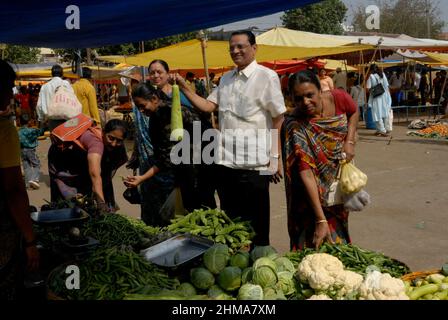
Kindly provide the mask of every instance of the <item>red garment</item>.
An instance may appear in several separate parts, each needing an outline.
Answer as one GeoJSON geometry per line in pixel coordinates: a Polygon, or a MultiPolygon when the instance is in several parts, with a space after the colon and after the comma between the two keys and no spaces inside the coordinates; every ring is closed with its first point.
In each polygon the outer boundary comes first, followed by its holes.
{"type": "Polygon", "coordinates": [[[345,90],[341,89],[336,89],[331,91],[332,94],[334,99],[335,107],[335,115],[340,115],[346,113],[347,117],[348,118],[357,111],[357,107],[356,104],[352,98],[345,90]]]}
{"type": "Polygon", "coordinates": [[[16,95],[16,99],[19,101],[21,108],[21,109],[30,110],[30,106],[29,102],[30,98],[29,94],[22,94],[20,93],[16,95]]]}

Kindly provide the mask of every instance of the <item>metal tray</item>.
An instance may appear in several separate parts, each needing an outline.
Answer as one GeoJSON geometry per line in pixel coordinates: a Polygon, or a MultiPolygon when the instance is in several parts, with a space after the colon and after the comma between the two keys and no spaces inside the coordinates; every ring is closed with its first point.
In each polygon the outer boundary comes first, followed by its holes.
{"type": "Polygon", "coordinates": [[[169,267],[177,267],[187,262],[188,262],[201,255],[215,243],[213,241],[205,238],[197,237],[186,234],[184,235],[178,235],[146,249],[140,252],[144,259],[160,266],[169,267]]]}
{"type": "Polygon", "coordinates": [[[68,208],[53,210],[33,212],[30,214],[32,219],[34,223],[42,225],[60,225],[81,222],[89,218],[89,214],[85,211],[77,207],[73,208],[68,208]]]}

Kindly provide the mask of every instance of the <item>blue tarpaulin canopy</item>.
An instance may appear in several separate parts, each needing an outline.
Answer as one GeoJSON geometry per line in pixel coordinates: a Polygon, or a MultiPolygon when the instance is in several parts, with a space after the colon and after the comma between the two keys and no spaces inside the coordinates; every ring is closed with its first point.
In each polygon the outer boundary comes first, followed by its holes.
{"type": "Polygon", "coordinates": [[[87,0],[31,1],[8,1],[0,2],[0,43],[16,44],[40,47],[59,48],[82,48],[141,41],[213,27],[250,18],[258,17],[318,2],[320,0],[101,0],[97,1],[87,0]],[[79,10],[79,29],[67,29],[65,22],[69,21],[69,27],[76,26],[76,9],[72,11],[71,5],[76,5],[79,10]]]}

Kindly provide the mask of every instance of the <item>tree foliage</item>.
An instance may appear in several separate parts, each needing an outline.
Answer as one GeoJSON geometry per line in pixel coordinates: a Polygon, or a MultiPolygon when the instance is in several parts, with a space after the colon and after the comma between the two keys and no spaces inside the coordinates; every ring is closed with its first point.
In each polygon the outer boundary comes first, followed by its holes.
{"type": "MultiPolygon", "coordinates": [[[[182,34],[177,35],[146,41],[144,41],[144,46],[145,52],[153,50],[174,44],[188,40],[193,39],[196,37],[197,32],[190,32],[182,34]]],[[[127,56],[136,54],[140,53],[140,45],[137,41],[137,43],[129,43],[117,45],[103,46],[104,47],[94,48],[99,56],[116,55],[123,55],[127,56]]],[[[68,62],[72,61],[76,50],[74,49],[55,49],[55,52],[61,57],[63,61],[68,62]]],[[[82,48],[81,53],[81,57],[84,63],[86,60],[86,50],[82,48]]],[[[92,56],[92,60],[96,57],[92,56]]]]}
{"type": "Polygon", "coordinates": [[[345,16],[347,11],[347,8],[341,0],[326,0],[319,3],[299,8],[286,11],[284,15],[281,18],[283,24],[286,28],[317,33],[324,34],[333,34],[338,35],[343,34],[343,29],[342,24],[345,20],[345,16]]]}
{"type": "Polygon", "coordinates": [[[384,33],[403,34],[419,38],[428,38],[427,25],[427,16],[426,11],[428,10],[430,21],[430,34],[431,38],[436,38],[442,32],[445,22],[440,19],[440,11],[437,5],[434,1],[416,0],[376,0],[376,4],[380,10],[380,30],[368,30],[365,24],[367,16],[365,12],[365,7],[359,7],[355,14],[353,23],[356,31],[372,31],[384,33]]]}
{"type": "Polygon", "coordinates": [[[4,54],[4,59],[12,63],[19,64],[25,64],[38,63],[40,50],[37,48],[30,47],[18,45],[7,45],[4,54]]]}

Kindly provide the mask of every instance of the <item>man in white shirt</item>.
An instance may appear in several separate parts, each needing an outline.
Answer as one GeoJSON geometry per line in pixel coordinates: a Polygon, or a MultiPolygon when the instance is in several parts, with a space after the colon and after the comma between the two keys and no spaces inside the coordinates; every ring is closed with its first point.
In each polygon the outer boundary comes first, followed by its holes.
{"type": "Polygon", "coordinates": [[[336,70],[336,74],[333,77],[334,87],[337,89],[342,89],[346,91],[347,91],[347,76],[345,72],[342,72],[341,68],[338,67],[336,70]]]}
{"type": "Polygon", "coordinates": [[[231,218],[239,217],[251,223],[256,234],[252,245],[269,245],[269,224],[270,216],[269,181],[276,183],[280,181],[282,169],[280,160],[281,148],[278,138],[278,133],[281,127],[286,110],[278,76],[274,71],[258,64],[255,60],[257,48],[254,34],[249,31],[239,31],[233,33],[229,41],[229,49],[231,57],[237,67],[223,76],[217,88],[205,99],[194,93],[180,76],[176,75],[180,87],[192,104],[202,111],[207,112],[219,111],[219,128],[221,136],[217,174],[218,191],[221,209],[227,212],[231,218]],[[270,143],[274,138],[278,145],[270,143]]]}
{"type": "Polygon", "coordinates": [[[38,119],[42,127],[48,120],[48,126],[51,131],[60,124],[66,120],[56,120],[48,119],[48,107],[52,100],[54,94],[56,90],[60,85],[65,86],[69,90],[73,92],[73,89],[71,85],[68,81],[62,79],[63,73],[63,68],[57,64],[52,67],[51,71],[52,75],[52,79],[41,87],[36,108],[38,119]]]}

